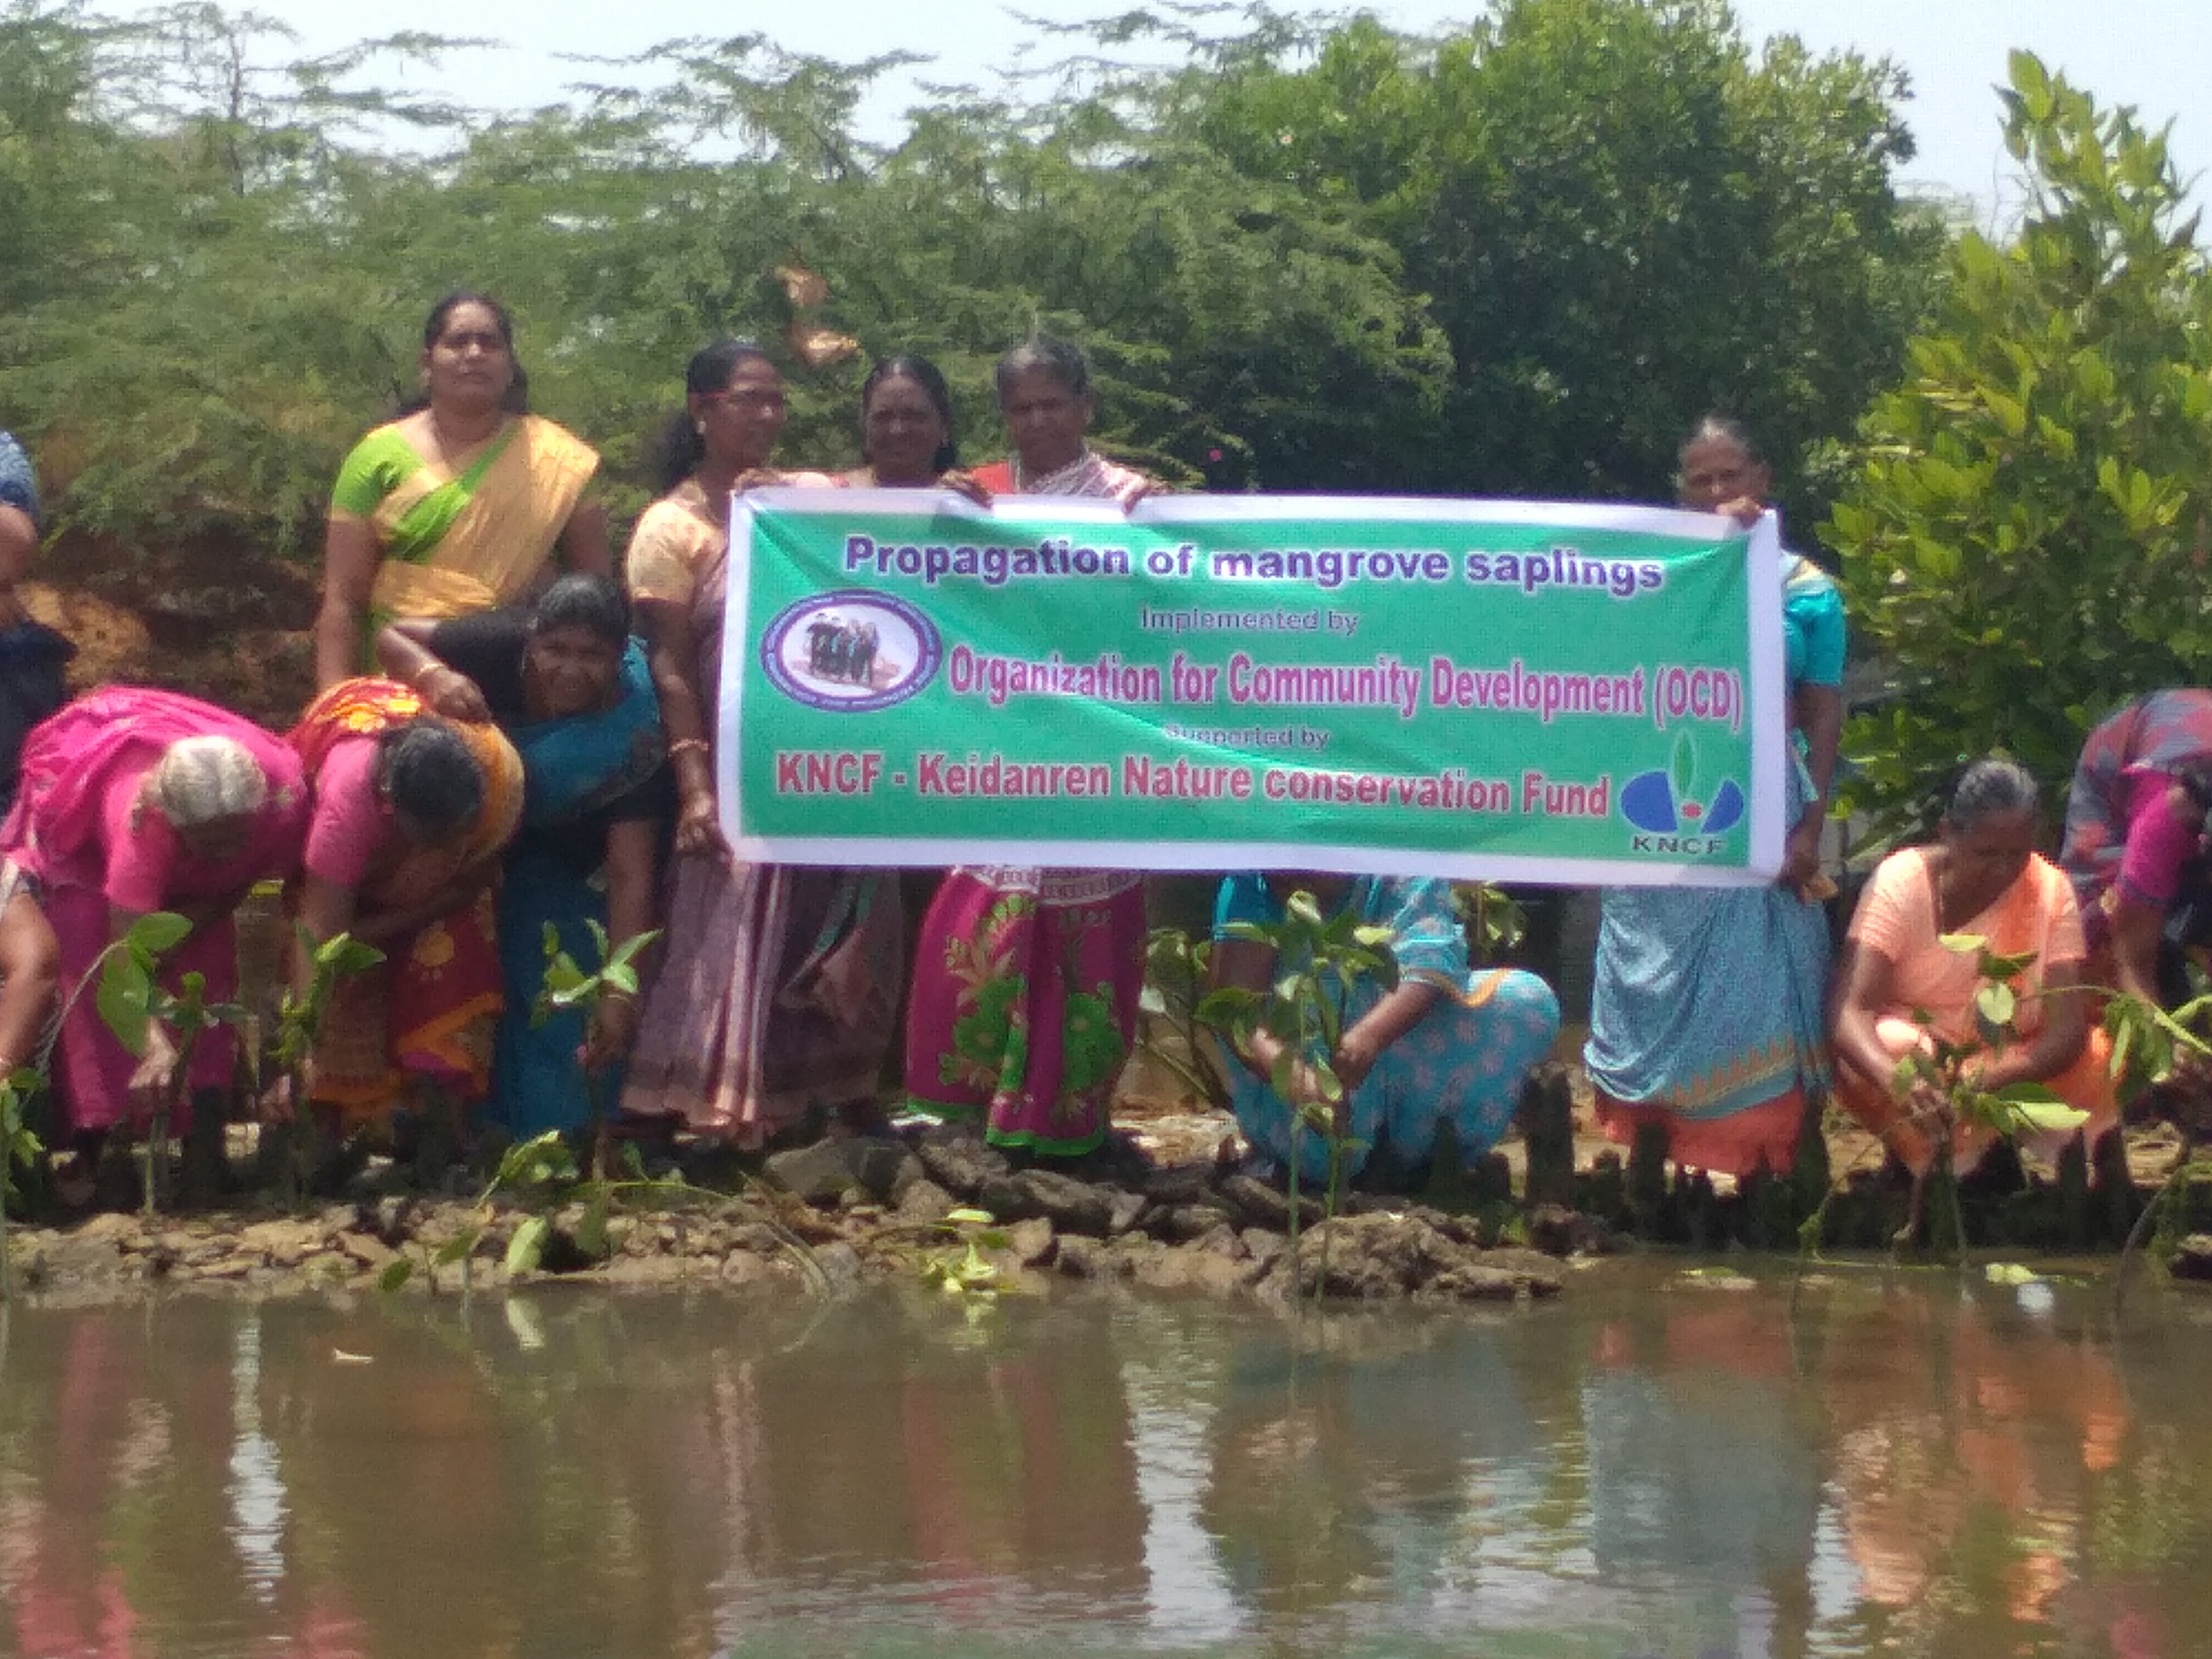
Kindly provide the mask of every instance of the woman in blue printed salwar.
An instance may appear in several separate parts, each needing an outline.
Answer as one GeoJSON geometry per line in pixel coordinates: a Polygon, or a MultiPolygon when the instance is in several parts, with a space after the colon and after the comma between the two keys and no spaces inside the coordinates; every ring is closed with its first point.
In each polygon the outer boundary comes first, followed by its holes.
{"type": "MultiPolygon", "coordinates": [[[[588,974],[601,963],[588,922],[599,922],[617,943],[652,927],[659,847],[674,802],[658,700],[642,647],[629,635],[629,606],[611,578],[583,574],[559,579],[531,609],[508,609],[440,623],[403,622],[383,629],[377,647],[386,672],[416,686],[431,707],[453,717],[495,720],[524,762],[525,798],[520,827],[504,857],[496,927],[506,1001],[495,1038],[488,1119],[517,1138],[585,1127],[590,1114],[586,1074],[617,1067],[636,1032],[636,999],[613,992],[602,998],[590,1029],[573,1010],[538,1021],[534,1008],[546,973],[545,927],[554,927],[563,950],[588,974]]],[[[602,1086],[603,1102],[618,1099],[620,1077],[610,1074],[602,1086]]]]}
{"type": "MultiPolygon", "coordinates": [[[[1792,743],[1790,828],[1781,874],[1769,888],[1608,888],[1604,896],[1586,1057],[1601,1123],[1615,1140],[1631,1143],[1646,1123],[1664,1127],[1676,1163],[1741,1178],[1761,1166],[1778,1174],[1791,1166],[1802,1124],[1830,1086],[1824,1014],[1831,946],[1823,900],[1834,890],[1819,870],[1819,847],[1841,729],[1840,686],[1846,649],[1844,611],[1835,583],[1808,560],[1783,552],[1784,645],[1792,743]]],[[[1681,504],[1751,522],[1763,510],[1771,477],[1748,434],[1733,421],[1708,416],[1680,451],[1681,504]]]]}
{"type": "MultiPolygon", "coordinates": [[[[1441,1124],[1449,1116],[1461,1157],[1470,1161],[1494,1146],[1510,1122],[1528,1072],[1548,1054],[1559,1027],[1559,1001],[1542,979],[1520,969],[1471,970],[1464,929],[1446,881],[1304,872],[1236,874],[1224,880],[1218,901],[1213,969],[1216,983],[1259,989],[1272,982],[1277,966],[1268,945],[1226,936],[1231,923],[1279,924],[1293,892],[1310,891],[1328,915],[1349,911],[1364,923],[1389,927],[1401,979],[1391,990],[1370,981],[1353,986],[1333,1066],[1346,1091],[1343,1120],[1352,1141],[1346,1173],[1373,1161],[1393,1184],[1411,1183],[1430,1163],[1441,1124]]],[[[1281,1053],[1275,1038],[1255,1035],[1231,1072],[1231,1107],[1259,1158],[1276,1167],[1286,1165],[1291,1154],[1294,1111],[1269,1082],[1281,1053]]],[[[1302,1173],[1318,1180],[1327,1174],[1327,1151],[1319,1135],[1307,1135],[1299,1153],[1302,1173]]]]}

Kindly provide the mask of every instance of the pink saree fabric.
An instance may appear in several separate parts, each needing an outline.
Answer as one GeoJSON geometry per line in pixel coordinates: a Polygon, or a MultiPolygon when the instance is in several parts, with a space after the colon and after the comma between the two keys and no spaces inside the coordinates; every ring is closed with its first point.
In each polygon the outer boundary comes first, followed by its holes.
{"type": "MultiPolygon", "coordinates": [[[[109,942],[111,908],[145,912],[216,897],[240,900],[258,880],[288,878],[299,866],[310,805],[297,758],[283,739],[233,713],[179,694],[143,688],[112,686],[75,702],[32,732],[23,752],[21,792],[0,834],[0,848],[40,884],[42,905],[61,946],[59,993],[66,1005],[109,942]],[[160,814],[140,802],[141,787],[169,744],[193,735],[228,737],[248,749],[270,785],[244,852],[216,864],[193,857],[160,814]]],[[[137,1061],[102,1023],[88,986],[63,1021],[58,1052],[58,1091],[72,1130],[104,1130],[130,1119],[127,1085],[137,1061]]],[[[238,972],[235,927],[228,911],[168,955],[164,971],[171,983],[187,971],[203,974],[210,1000],[227,1000],[236,994],[238,972]]],[[[235,1066],[235,1036],[221,1029],[201,1036],[188,1073],[192,1089],[228,1087],[235,1066]]]]}

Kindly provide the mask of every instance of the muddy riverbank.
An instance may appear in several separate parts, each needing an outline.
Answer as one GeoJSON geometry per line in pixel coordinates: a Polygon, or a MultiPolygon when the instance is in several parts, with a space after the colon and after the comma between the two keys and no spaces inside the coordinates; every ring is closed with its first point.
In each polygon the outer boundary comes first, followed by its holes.
{"type": "Polygon", "coordinates": [[[1282,1191],[1212,1158],[1158,1165],[1135,1154],[1085,1178],[1016,1164],[965,1133],[933,1130],[898,1137],[830,1140],[774,1155],[735,1192],[718,1192],[670,1178],[477,1199],[407,1192],[390,1166],[373,1166],[343,1201],[169,1215],[102,1213],[63,1226],[15,1229],[11,1243],[16,1284],[39,1297],[92,1303],[179,1289],[280,1297],[332,1292],[449,1293],[560,1280],[635,1287],[716,1283],[835,1291],[916,1278],[963,1296],[1041,1293],[1056,1279],[1126,1284],[1148,1290],[1269,1300],[1326,1284],[1329,1295],[1359,1300],[1510,1301],[1553,1295],[1564,1279],[1559,1261],[1514,1243],[1525,1235],[1510,1203],[1451,1209],[1353,1194],[1333,1221],[1310,1195],[1302,1195],[1300,1238],[1291,1249],[1290,1200],[1282,1191]]]}
{"type": "MultiPolygon", "coordinates": [[[[271,1202],[152,1217],[121,1212],[11,1230],[15,1285],[40,1299],[95,1303],[184,1290],[264,1297],[367,1293],[442,1294],[560,1282],[637,1286],[720,1284],[830,1292],[917,1279],[964,1296],[1031,1295],[1067,1280],[1266,1303],[1315,1290],[1351,1301],[1480,1302],[1550,1297],[1568,1280],[1571,1260],[1649,1246],[1795,1252],[1802,1221],[1834,1182],[1820,1236],[1829,1249],[1887,1249],[1906,1210],[1905,1184],[1847,1136],[1827,1135],[1790,1175],[1733,1185],[1671,1168],[1650,1146],[1623,1154],[1580,1133],[1567,1073],[1550,1067],[1530,1091],[1519,1137],[1471,1169],[1432,1176],[1417,1197],[1349,1192],[1335,1219],[1306,1191],[1295,1255],[1285,1192],[1240,1170],[1233,1125],[1214,1113],[1161,1114],[1135,1124],[1102,1154],[1068,1169],[1026,1164],[957,1129],[915,1127],[892,1137],[827,1139],[750,1161],[656,1159],[648,1180],[552,1183],[520,1191],[419,1193],[381,1158],[352,1179],[342,1199],[284,1208],[271,1202]]],[[[2050,1167],[2027,1170],[2008,1152],[1962,1185],[1959,1208],[1973,1248],[2075,1252],[2118,1249],[2180,1151],[2179,1136],[2153,1126],[2093,1164],[2078,1148],[2050,1167]]],[[[2212,1231],[2193,1202],[2170,1233],[2212,1231]]],[[[2212,1264],[2212,1240],[2204,1252],[2181,1251],[2177,1270],[2212,1264]]]]}

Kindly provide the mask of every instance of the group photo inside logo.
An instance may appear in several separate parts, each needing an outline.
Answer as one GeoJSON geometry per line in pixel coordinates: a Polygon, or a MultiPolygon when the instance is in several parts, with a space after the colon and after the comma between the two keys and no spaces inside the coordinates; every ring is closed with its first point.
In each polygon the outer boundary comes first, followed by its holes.
{"type": "Polygon", "coordinates": [[[815,596],[789,606],[775,618],[762,639],[763,665],[776,687],[794,700],[815,708],[858,712],[887,707],[915,693],[934,676],[941,653],[939,635],[928,619],[905,601],[873,589],[845,589],[815,596]]]}

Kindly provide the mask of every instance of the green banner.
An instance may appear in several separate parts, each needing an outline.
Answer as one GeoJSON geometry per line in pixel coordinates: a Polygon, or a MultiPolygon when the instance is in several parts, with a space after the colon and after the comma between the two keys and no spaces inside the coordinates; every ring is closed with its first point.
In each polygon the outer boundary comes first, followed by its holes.
{"type": "Polygon", "coordinates": [[[1153,497],[1128,514],[1091,501],[1006,497],[987,511],[940,493],[775,489],[737,498],[722,688],[720,799],[732,842],[748,860],[869,865],[1013,864],[1162,869],[1305,868],[1571,884],[1747,884],[1771,879],[1782,854],[1784,742],[1779,549],[1771,516],[1747,534],[1723,520],[1672,510],[1519,503],[1304,497],[1153,497]]]}

